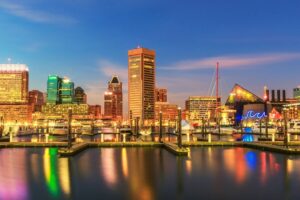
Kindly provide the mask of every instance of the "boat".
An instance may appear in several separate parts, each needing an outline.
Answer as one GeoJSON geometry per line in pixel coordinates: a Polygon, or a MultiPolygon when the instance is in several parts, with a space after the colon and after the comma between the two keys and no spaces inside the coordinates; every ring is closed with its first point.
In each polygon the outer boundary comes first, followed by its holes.
{"type": "Polygon", "coordinates": [[[92,134],[92,126],[90,125],[82,125],[81,130],[81,134],[86,135],[88,135],[92,134]]]}
{"type": "Polygon", "coordinates": [[[300,120],[291,120],[288,124],[288,133],[300,133],[300,120]]]}
{"type": "Polygon", "coordinates": [[[101,133],[104,134],[109,134],[114,133],[114,129],[111,127],[102,127],[101,129],[101,133]]]}
{"type": "MultiPolygon", "coordinates": [[[[252,129],[252,133],[259,134],[260,132],[260,124],[258,123],[254,123],[252,127],[251,127],[252,129]]],[[[273,125],[268,124],[268,134],[273,134],[277,133],[277,130],[275,126],[273,125]]],[[[261,125],[261,132],[263,135],[266,131],[266,126],[263,122],[261,125]]]]}
{"type": "Polygon", "coordinates": [[[15,135],[20,137],[21,136],[25,136],[32,135],[34,133],[34,129],[30,128],[24,128],[26,129],[23,128],[22,130],[21,126],[18,131],[15,135]]]}
{"type": "Polygon", "coordinates": [[[141,128],[140,132],[138,133],[141,135],[146,136],[151,135],[152,131],[151,132],[151,128],[141,128]]]}
{"type": "Polygon", "coordinates": [[[51,132],[52,135],[67,135],[68,133],[68,128],[67,124],[63,123],[55,123],[53,128],[51,132]]]}
{"type": "MultiPolygon", "coordinates": [[[[221,134],[229,134],[227,135],[233,134],[238,132],[238,130],[231,126],[221,126],[220,129],[221,134]]],[[[217,127],[213,129],[212,132],[212,133],[216,134],[219,133],[219,128],[217,127]]]]}
{"type": "Polygon", "coordinates": [[[120,134],[132,134],[132,131],[130,127],[128,126],[129,127],[124,127],[120,128],[120,134]]]}

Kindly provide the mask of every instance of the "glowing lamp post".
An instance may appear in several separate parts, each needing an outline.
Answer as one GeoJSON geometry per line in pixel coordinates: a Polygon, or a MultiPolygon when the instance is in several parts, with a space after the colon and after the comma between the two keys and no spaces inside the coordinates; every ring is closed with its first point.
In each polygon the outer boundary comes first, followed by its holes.
{"type": "Polygon", "coordinates": [[[182,148],[182,129],[181,122],[182,118],[181,113],[181,109],[179,106],[178,111],[178,144],[179,148],[182,148]]]}
{"type": "Polygon", "coordinates": [[[140,134],[139,133],[139,122],[140,118],[138,117],[136,117],[136,135],[140,134]]]}
{"type": "Polygon", "coordinates": [[[3,116],[1,116],[0,119],[0,137],[2,137],[4,127],[3,116]]]}
{"type": "Polygon", "coordinates": [[[162,142],[162,113],[160,110],[159,117],[159,131],[160,133],[159,138],[159,142],[162,142]]]}
{"type": "Polygon", "coordinates": [[[72,140],[71,131],[72,127],[71,123],[72,119],[72,110],[70,107],[68,110],[68,148],[70,149],[72,144],[72,140]]]}
{"type": "Polygon", "coordinates": [[[283,111],[284,113],[284,143],[286,147],[287,149],[288,147],[288,138],[289,134],[288,136],[287,121],[287,111],[284,107],[283,111]]]}

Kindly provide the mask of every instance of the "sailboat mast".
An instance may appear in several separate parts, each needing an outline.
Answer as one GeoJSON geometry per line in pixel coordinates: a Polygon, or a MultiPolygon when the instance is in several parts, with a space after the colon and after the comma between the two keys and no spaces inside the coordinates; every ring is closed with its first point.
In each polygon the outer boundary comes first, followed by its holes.
{"type": "Polygon", "coordinates": [[[218,100],[219,94],[219,62],[217,62],[216,67],[216,97],[218,100]]]}

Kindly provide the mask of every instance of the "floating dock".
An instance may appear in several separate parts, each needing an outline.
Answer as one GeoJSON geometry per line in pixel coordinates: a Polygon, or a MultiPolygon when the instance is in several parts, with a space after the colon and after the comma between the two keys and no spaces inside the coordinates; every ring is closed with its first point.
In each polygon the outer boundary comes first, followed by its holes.
{"type": "Polygon", "coordinates": [[[43,142],[1,142],[0,144],[0,148],[14,148],[29,147],[27,148],[38,147],[46,148],[49,147],[66,147],[67,145],[67,143],[63,142],[47,142],[49,143],[43,142]]]}
{"type": "Polygon", "coordinates": [[[214,141],[210,142],[204,141],[206,142],[202,141],[196,141],[198,142],[194,141],[196,142],[183,142],[183,146],[185,147],[189,147],[204,146],[239,146],[243,145],[243,142],[238,142],[222,141],[214,141]]]}
{"type": "Polygon", "coordinates": [[[187,154],[191,151],[188,148],[184,147],[180,148],[177,144],[171,143],[166,143],[168,142],[164,143],[163,143],[165,148],[171,152],[172,153],[176,155],[182,156],[183,155],[189,155],[187,154]]]}
{"type": "Polygon", "coordinates": [[[189,151],[189,147],[218,147],[216,146],[225,147],[242,147],[261,150],[274,152],[286,154],[295,154],[300,155],[300,141],[288,143],[288,148],[284,146],[284,143],[279,141],[271,142],[272,141],[258,142],[243,142],[217,141],[207,142],[197,141],[187,142],[183,142],[183,147],[180,149],[176,143],[164,142],[165,143],[156,142],[90,142],[74,143],[70,149],[67,148],[68,142],[4,142],[8,138],[2,139],[2,142],[0,142],[0,148],[44,148],[55,147],[59,148],[58,152],[60,156],[73,156],[82,151],[88,148],[123,147],[163,147],[175,155],[179,155],[180,156],[184,155],[188,155],[189,151]]]}
{"type": "Polygon", "coordinates": [[[246,147],[254,149],[257,149],[267,151],[280,153],[287,154],[296,154],[300,155],[300,148],[295,148],[295,145],[290,145],[290,143],[288,147],[283,146],[281,142],[281,145],[268,144],[262,143],[244,143],[243,146],[246,147]]]}
{"type": "Polygon", "coordinates": [[[73,156],[89,147],[88,143],[84,143],[86,142],[82,143],[78,143],[71,146],[73,147],[69,148],[68,147],[62,148],[61,147],[58,151],[59,155],[63,157],[73,156]]]}

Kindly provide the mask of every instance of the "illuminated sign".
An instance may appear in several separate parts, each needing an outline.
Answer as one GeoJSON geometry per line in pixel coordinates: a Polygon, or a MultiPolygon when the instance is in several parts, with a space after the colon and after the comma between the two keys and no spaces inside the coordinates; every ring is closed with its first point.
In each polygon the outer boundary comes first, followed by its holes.
{"type": "Polygon", "coordinates": [[[259,113],[260,112],[255,113],[254,111],[248,111],[246,115],[242,117],[242,120],[253,119],[261,119],[266,117],[267,116],[265,112],[259,113]]]}

